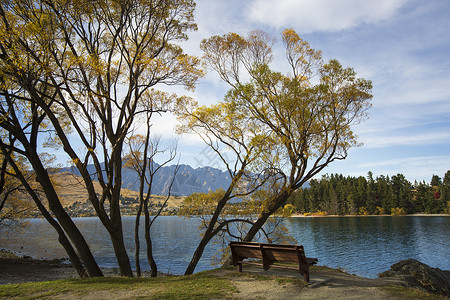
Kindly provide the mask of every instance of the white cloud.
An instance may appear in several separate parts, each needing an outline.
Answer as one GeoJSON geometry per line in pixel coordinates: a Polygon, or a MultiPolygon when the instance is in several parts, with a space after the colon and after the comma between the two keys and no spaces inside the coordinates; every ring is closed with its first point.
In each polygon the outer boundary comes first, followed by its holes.
{"type": "Polygon", "coordinates": [[[448,163],[450,160],[450,156],[423,156],[411,157],[395,159],[360,164],[359,167],[364,168],[369,168],[387,166],[391,166],[408,165],[411,167],[415,167],[423,165],[429,165],[430,163],[437,164],[448,163]]]}
{"type": "MultiPolygon", "coordinates": [[[[446,172],[450,169],[449,160],[450,162],[450,156],[446,155],[435,155],[433,156],[418,156],[376,161],[360,164],[356,167],[363,170],[372,170],[375,176],[382,175],[387,175],[391,176],[400,173],[404,175],[408,180],[412,181],[416,180],[420,181],[424,180],[429,183],[433,174],[443,177],[446,172]]],[[[359,174],[357,171],[355,174],[359,174]]]]}
{"type": "Polygon", "coordinates": [[[443,112],[442,110],[449,109],[450,90],[446,87],[450,86],[450,76],[447,75],[443,77],[438,75],[429,75],[425,74],[417,79],[410,79],[400,76],[402,75],[397,76],[397,82],[385,83],[378,86],[374,83],[374,89],[375,93],[374,104],[379,108],[387,109],[396,106],[403,108],[407,107],[421,111],[423,114],[423,108],[430,108],[436,113],[443,112]]]}
{"type": "Polygon", "coordinates": [[[362,141],[364,142],[364,147],[369,148],[383,148],[395,146],[402,146],[425,145],[435,145],[443,143],[449,143],[450,139],[450,132],[443,131],[433,132],[415,133],[407,130],[404,134],[400,135],[377,135],[365,137],[362,141]]]}
{"type": "Polygon", "coordinates": [[[450,156],[445,154],[443,155],[424,155],[410,156],[397,153],[397,158],[390,154],[384,157],[368,157],[365,151],[356,150],[348,159],[331,164],[315,178],[319,178],[324,174],[342,174],[356,177],[361,176],[366,176],[370,170],[376,177],[383,175],[391,177],[397,174],[403,174],[411,183],[415,180],[429,182],[433,174],[443,177],[446,172],[450,169],[450,156]]]}
{"type": "Polygon", "coordinates": [[[188,43],[197,51],[196,55],[200,53],[199,47],[198,47],[202,39],[207,38],[213,35],[221,35],[230,32],[234,32],[244,34],[254,29],[252,24],[249,23],[249,20],[244,14],[245,1],[237,0],[217,1],[219,0],[196,0],[195,21],[198,25],[198,31],[189,34],[190,40],[188,43]]]}
{"type": "Polygon", "coordinates": [[[318,31],[338,31],[351,28],[364,23],[376,23],[392,17],[396,12],[407,0],[342,0],[338,1],[332,0],[279,0],[275,2],[271,0],[254,0],[248,7],[250,18],[256,22],[270,25],[278,28],[285,27],[294,27],[300,32],[306,33],[318,31]]]}

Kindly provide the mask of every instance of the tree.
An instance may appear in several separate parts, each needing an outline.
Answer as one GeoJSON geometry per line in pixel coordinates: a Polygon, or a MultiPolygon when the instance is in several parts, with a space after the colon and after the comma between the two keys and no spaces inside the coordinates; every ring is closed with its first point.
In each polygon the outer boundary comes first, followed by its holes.
{"type": "MultiPolygon", "coordinates": [[[[2,177],[6,174],[9,176],[14,177],[20,184],[21,189],[27,191],[42,215],[56,231],[58,235],[58,241],[66,251],[73,265],[80,277],[93,276],[103,276],[100,270],[96,264],[93,265],[85,263],[86,269],[83,265],[78,254],[76,252],[60,224],[51,215],[45,206],[43,205],[40,194],[44,194],[40,191],[37,191],[38,187],[32,187],[29,182],[30,172],[26,170],[26,164],[23,164],[25,160],[20,158],[20,156],[13,158],[12,155],[12,149],[14,145],[14,138],[10,137],[8,146],[5,144],[3,140],[0,140],[0,149],[3,157],[2,170],[2,177]],[[9,164],[11,171],[6,168],[9,164]],[[95,273],[97,267],[98,269],[99,273],[95,273]],[[28,174],[26,179],[25,174],[28,174]]],[[[17,207],[13,207],[12,213],[17,217],[17,207]]],[[[19,205],[20,215],[23,211],[22,209],[23,205],[19,205]]],[[[25,207],[29,206],[28,202],[25,207]]]]}
{"type": "MultiPolygon", "coordinates": [[[[178,215],[188,218],[196,218],[201,221],[199,227],[203,232],[202,240],[208,239],[208,243],[212,242],[219,245],[219,249],[214,257],[216,264],[220,264],[226,261],[230,255],[229,248],[229,243],[231,239],[238,240],[243,240],[247,231],[254,223],[254,219],[258,217],[264,204],[264,191],[260,191],[252,193],[251,197],[245,197],[239,201],[231,203],[229,202],[224,206],[215,223],[214,230],[207,235],[205,234],[211,226],[212,222],[212,218],[217,211],[218,203],[222,201],[226,192],[222,189],[205,193],[194,193],[184,199],[178,215]]],[[[292,243],[296,241],[288,234],[288,230],[282,223],[281,218],[272,218],[260,232],[262,239],[269,243],[292,243]]],[[[290,203],[281,208],[277,212],[277,216],[284,217],[289,217],[293,211],[293,207],[290,203]]],[[[195,267],[199,248],[198,246],[186,271],[192,270],[189,268],[195,267]]],[[[202,247],[202,242],[198,244],[202,247]]]]}
{"type": "Polygon", "coordinates": [[[433,196],[432,187],[424,182],[425,181],[421,181],[416,187],[415,198],[415,211],[423,213],[424,212],[429,212],[429,203],[433,201],[433,196]]]}
{"type": "MultiPolygon", "coordinates": [[[[136,115],[142,113],[140,101],[152,98],[152,88],[158,84],[180,84],[192,89],[201,72],[198,59],[187,55],[174,42],[187,39],[186,31],[197,29],[193,19],[194,2],[190,0],[182,1],[36,1],[18,0],[5,2],[0,5],[1,30],[0,50],[3,84],[8,91],[3,97],[15,96],[15,101],[24,102],[25,115],[32,115],[38,111],[44,119],[48,119],[53,139],[58,141],[82,176],[92,204],[99,218],[109,233],[122,276],[132,276],[132,270],[124,244],[119,200],[121,187],[122,155],[125,138],[133,127],[136,115]],[[98,197],[92,182],[96,178],[102,187],[98,197]],[[89,174],[86,166],[91,163],[95,164],[96,174],[89,174]],[[74,132],[70,139],[66,130],[69,124],[74,132]]],[[[37,152],[37,141],[26,145],[23,153],[29,161],[50,203],[50,207],[75,244],[81,255],[89,248],[81,242],[81,236],[70,223],[44,168],[40,162],[37,152]]],[[[19,136],[24,132],[19,129],[14,134],[19,136]]],[[[82,257],[85,264],[89,262],[88,257],[82,257]]],[[[92,270],[92,275],[99,274],[92,270]]]]}
{"type": "Polygon", "coordinates": [[[221,103],[210,107],[180,106],[177,112],[179,119],[184,123],[178,128],[179,132],[193,132],[198,134],[223,163],[231,179],[230,183],[226,190],[203,195],[196,194],[191,197],[193,203],[189,203],[190,199],[186,202],[190,208],[184,210],[184,215],[197,216],[195,203],[202,204],[205,198],[214,205],[208,208],[208,218],[203,221],[204,233],[184,274],[192,274],[208,243],[224,228],[229,228],[230,224],[235,223],[250,222],[241,216],[229,219],[223,216],[229,201],[236,198],[246,198],[266,183],[270,169],[258,168],[259,172],[254,172],[261,154],[268,150],[265,141],[269,139],[267,133],[256,126],[253,121],[246,118],[245,113],[237,111],[233,103],[221,103]],[[234,157],[234,162],[230,161],[228,156],[234,157]]]}
{"type": "Polygon", "coordinates": [[[382,215],[390,212],[394,215],[400,215],[410,213],[445,213],[447,210],[448,182],[448,178],[445,178],[439,187],[428,184],[423,181],[418,183],[416,180],[413,186],[402,174],[398,174],[389,179],[390,177],[380,176],[374,181],[372,172],[369,171],[367,180],[362,177],[346,177],[336,174],[322,176],[320,181],[313,179],[309,182],[311,187],[294,193],[290,200],[296,207],[296,209],[306,213],[316,212],[318,209],[323,210],[327,213],[335,214],[335,209],[336,205],[329,205],[330,200],[336,199],[341,208],[340,214],[371,214],[382,215]],[[442,193],[439,198],[436,198],[436,192],[437,187],[442,193]],[[305,207],[306,198],[309,200],[310,205],[305,207]]]}
{"type": "Polygon", "coordinates": [[[375,181],[373,177],[373,174],[370,170],[368,173],[367,179],[367,183],[368,183],[366,192],[367,206],[369,212],[374,213],[376,208],[376,204],[375,185],[375,181]]]}
{"type": "Polygon", "coordinates": [[[409,212],[411,212],[411,205],[410,201],[411,185],[401,173],[396,175],[392,176],[391,180],[389,197],[390,203],[390,207],[391,209],[399,207],[404,209],[409,212]]]}
{"type": "MultiPolygon", "coordinates": [[[[265,178],[265,183],[262,187],[265,191],[265,197],[259,217],[250,227],[243,240],[251,241],[270,216],[283,206],[293,192],[335,160],[345,159],[349,148],[357,145],[355,136],[350,128],[365,118],[371,96],[371,82],[363,79],[358,79],[354,70],[350,68],[343,68],[336,59],[324,64],[321,58],[321,52],[313,49],[291,29],[286,29],[282,36],[286,52],[287,63],[292,73],[285,75],[271,69],[273,38],[262,32],[253,32],[246,38],[234,33],[221,36],[214,36],[201,42],[205,62],[231,87],[223,102],[211,108],[199,107],[198,112],[208,113],[208,119],[204,123],[207,130],[218,120],[238,120],[241,130],[251,130],[258,133],[258,139],[242,138],[242,148],[254,150],[257,154],[242,171],[259,174],[265,178]],[[217,112],[216,107],[228,107],[226,116],[217,112]],[[249,82],[244,82],[242,78],[249,78],[249,82]]],[[[197,125],[198,118],[192,118],[193,123],[197,125]]],[[[221,134],[214,136],[220,141],[221,134]]]]}
{"type": "Polygon", "coordinates": [[[446,172],[443,178],[441,189],[441,201],[444,213],[450,213],[450,170],[446,172]]]}
{"type": "MultiPolygon", "coordinates": [[[[356,73],[350,68],[344,69],[335,59],[326,64],[322,62],[320,52],[314,50],[291,29],[283,31],[283,40],[286,51],[286,55],[292,74],[286,75],[270,70],[268,63],[271,61],[270,48],[261,34],[251,34],[248,39],[248,52],[239,57],[251,79],[249,83],[242,83],[239,74],[234,67],[223,72],[225,66],[208,59],[210,64],[231,87],[226,99],[234,103],[258,121],[258,125],[269,130],[272,138],[272,149],[263,161],[276,171],[277,175],[272,191],[272,196],[268,198],[266,208],[247,234],[246,240],[251,240],[270,215],[278,209],[294,191],[332,162],[346,157],[348,148],[356,145],[356,139],[350,127],[365,117],[365,113],[369,105],[371,82],[356,78],[356,73]],[[312,79],[316,74],[319,78],[319,83],[313,84],[312,79]]],[[[209,45],[205,44],[206,56],[212,55],[215,43],[209,45]]],[[[233,58],[223,50],[218,55],[229,59],[233,58]]]]}
{"type": "Polygon", "coordinates": [[[431,186],[439,186],[442,182],[442,181],[440,177],[436,175],[433,175],[431,181],[431,186]]]}
{"type": "Polygon", "coordinates": [[[388,211],[392,208],[389,204],[388,199],[389,201],[389,183],[390,181],[389,176],[380,175],[380,176],[376,178],[376,200],[377,206],[381,207],[384,211],[388,211]]]}
{"type": "MultiPolygon", "coordinates": [[[[146,244],[147,259],[151,269],[151,277],[157,277],[157,265],[153,255],[153,248],[151,236],[151,227],[166,206],[171,194],[171,189],[179,168],[177,164],[175,168],[173,176],[169,186],[169,192],[163,203],[155,215],[151,219],[149,205],[151,195],[153,180],[158,172],[161,168],[175,159],[176,155],[176,146],[165,149],[160,149],[160,138],[156,138],[152,139],[150,135],[151,131],[151,116],[154,111],[148,110],[145,120],[147,127],[145,135],[133,135],[127,141],[129,148],[129,153],[125,156],[126,166],[133,170],[138,174],[139,182],[139,204],[136,216],[135,227],[135,252],[136,272],[138,277],[141,277],[140,258],[140,244],[139,231],[141,214],[144,213],[144,233],[146,244]],[[170,152],[168,157],[165,162],[159,165],[155,163],[154,159],[158,154],[170,152]]],[[[166,100],[170,98],[165,95],[161,98],[166,100]]],[[[157,93],[159,96],[164,94],[157,93]]]]}
{"type": "MultiPolygon", "coordinates": [[[[81,276],[85,267],[89,276],[102,276],[102,272],[98,266],[84,238],[62,206],[50,177],[46,169],[44,156],[37,153],[37,145],[40,135],[45,132],[48,125],[45,112],[40,110],[33,104],[22,100],[23,91],[19,88],[15,90],[9,89],[5,77],[0,77],[1,86],[0,93],[2,97],[0,112],[2,119],[0,123],[1,131],[0,148],[4,158],[12,169],[15,176],[30,195],[41,212],[58,233],[60,242],[65,249],[74,266],[81,276]],[[43,205],[34,188],[30,185],[22,172],[25,168],[17,164],[16,161],[24,165],[25,161],[24,157],[33,168],[35,178],[39,183],[52,211],[56,217],[57,223],[43,205]],[[76,254],[65,233],[67,234],[80,255],[76,254]],[[13,153],[18,159],[13,159],[13,153]],[[84,266],[80,264],[82,259],[84,266]]],[[[9,84],[14,88],[14,84],[9,84]]]]}

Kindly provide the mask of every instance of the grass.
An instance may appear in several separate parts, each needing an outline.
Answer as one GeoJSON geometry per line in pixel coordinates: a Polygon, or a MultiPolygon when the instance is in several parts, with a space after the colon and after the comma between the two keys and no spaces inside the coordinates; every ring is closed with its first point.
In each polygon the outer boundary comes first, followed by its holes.
{"type": "MultiPolygon", "coordinates": [[[[153,278],[139,278],[109,277],[85,279],[71,279],[7,285],[0,285],[0,299],[50,299],[55,298],[68,300],[81,298],[96,299],[212,299],[233,299],[238,291],[231,280],[241,277],[252,278],[257,285],[260,281],[264,286],[266,281],[275,281],[281,286],[288,284],[293,284],[298,287],[304,287],[308,285],[300,278],[294,278],[278,276],[257,274],[244,272],[240,273],[227,268],[225,274],[216,270],[201,272],[188,276],[177,276],[153,278]]],[[[421,290],[397,286],[385,286],[380,288],[395,297],[402,299],[449,299],[419,291],[421,290]]],[[[315,268],[326,270],[330,268],[320,266],[315,268]]]]}
{"type": "Polygon", "coordinates": [[[206,299],[229,298],[236,290],[228,279],[215,276],[208,272],[203,272],[188,276],[181,276],[154,278],[133,278],[111,277],[102,278],[58,280],[54,281],[8,285],[4,285],[0,286],[0,299],[46,299],[63,295],[65,299],[74,299],[89,296],[89,298],[100,299],[110,298],[111,295],[121,298],[144,299],[206,299]]]}

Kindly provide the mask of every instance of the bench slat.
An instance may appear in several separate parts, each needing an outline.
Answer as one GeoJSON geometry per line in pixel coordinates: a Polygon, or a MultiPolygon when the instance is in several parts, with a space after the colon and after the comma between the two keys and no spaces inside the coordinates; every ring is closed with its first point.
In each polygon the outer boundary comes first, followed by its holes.
{"type": "Polygon", "coordinates": [[[305,281],[309,282],[309,267],[317,263],[319,259],[315,258],[306,258],[303,246],[299,245],[289,245],[248,242],[230,242],[230,247],[232,252],[233,264],[238,266],[238,270],[242,272],[242,264],[244,259],[250,258],[261,259],[263,263],[264,270],[268,270],[270,266],[275,267],[292,269],[292,267],[278,266],[272,265],[277,262],[293,262],[298,263],[298,270],[304,277],[305,281]]]}
{"type": "Polygon", "coordinates": [[[296,252],[279,252],[271,250],[266,250],[265,253],[266,256],[270,259],[275,261],[296,262],[298,261],[298,257],[296,252]]]}

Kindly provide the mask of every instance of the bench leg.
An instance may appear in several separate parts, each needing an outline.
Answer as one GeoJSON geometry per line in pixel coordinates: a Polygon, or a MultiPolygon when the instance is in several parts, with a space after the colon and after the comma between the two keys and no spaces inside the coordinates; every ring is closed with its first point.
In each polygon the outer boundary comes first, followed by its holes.
{"type": "Polygon", "coordinates": [[[309,271],[310,270],[306,271],[305,271],[303,275],[304,275],[304,281],[309,283],[310,282],[309,271]]]}
{"type": "Polygon", "coordinates": [[[242,263],[239,263],[238,262],[237,267],[238,272],[242,272],[242,263]]]}

